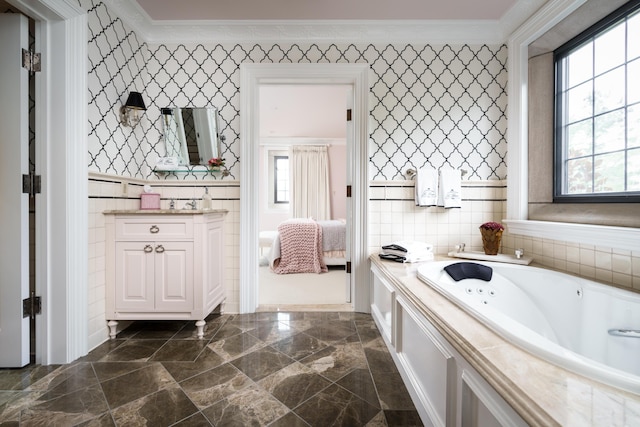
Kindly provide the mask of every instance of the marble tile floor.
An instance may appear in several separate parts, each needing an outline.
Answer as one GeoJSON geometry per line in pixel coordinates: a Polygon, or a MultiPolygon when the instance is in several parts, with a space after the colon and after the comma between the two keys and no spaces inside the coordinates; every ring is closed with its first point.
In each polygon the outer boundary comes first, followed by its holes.
{"type": "Polygon", "coordinates": [[[423,425],[388,351],[370,315],[350,312],[260,312],[246,315],[212,315],[207,318],[204,340],[197,339],[193,322],[175,321],[135,322],[117,336],[70,365],[34,366],[21,369],[0,369],[0,426],[274,426],[406,426],[423,425]]]}

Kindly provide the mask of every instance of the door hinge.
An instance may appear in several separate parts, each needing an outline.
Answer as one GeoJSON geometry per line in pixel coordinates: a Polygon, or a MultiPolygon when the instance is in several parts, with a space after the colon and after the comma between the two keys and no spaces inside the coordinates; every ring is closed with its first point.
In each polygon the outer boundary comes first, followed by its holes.
{"type": "Polygon", "coordinates": [[[346,197],[352,197],[352,187],[351,185],[347,185],[346,188],[346,197]]]}
{"type": "Polygon", "coordinates": [[[32,73],[41,71],[41,54],[26,50],[27,49],[22,49],[22,67],[25,68],[32,73]]]}
{"type": "Polygon", "coordinates": [[[41,301],[41,297],[35,296],[35,292],[31,291],[31,297],[23,300],[23,318],[29,317],[34,320],[37,314],[41,314],[41,307],[42,309],[41,301]]]}
{"type": "Polygon", "coordinates": [[[347,273],[351,273],[351,263],[352,262],[348,261],[347,260],[345,268],[346,272],[347,273]]]}
{"type": "Polygon", "coordinates": [[[351,109],[347,109],[347,121],[351,121],[352,119],[352,111],[351,109]]]}
{"type": "Polygon", "coordinates": [[[33,174],[22,174],[22,193],[29,194],[30,197],[35,197],[35,194],[39,194],[41,191],[41,176],[33,174]]]}

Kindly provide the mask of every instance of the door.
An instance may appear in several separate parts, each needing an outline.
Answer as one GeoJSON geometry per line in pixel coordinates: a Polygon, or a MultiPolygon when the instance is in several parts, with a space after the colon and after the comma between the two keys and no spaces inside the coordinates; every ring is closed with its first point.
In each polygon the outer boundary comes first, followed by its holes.
{"type": "MultiPolygon", "coordinates": [[[[155,309],[162,311],[182,311],[189,312],[194,309],[194,265],[193,242],[162,242],[154,244],[155,257],[155,309]]],[[[200,302],[203,296],[198,295],[200,302]]]]}
{"type": "Polygon", "coordinates": [[[28,175],[28,71],[21,66],[21,49],[28,49],[28,19],[20,14],[1,14],[0,19],[0,77],[0,93],[3,97],[0,106],[0,273],[0,367],[23,367],[29,363],[29,316],[24,317],[22,312],[23,302],[29,295],[28,194],[22,194],[22,174],[28,175]]]}
{"type": "Polygon", "coordinates": [[[117,242],[115,246],[116,259],[115,264],[115,311],[135,311],[148,312],[154,310],[154,242],[134,241],[132,242],[117,242]]]}

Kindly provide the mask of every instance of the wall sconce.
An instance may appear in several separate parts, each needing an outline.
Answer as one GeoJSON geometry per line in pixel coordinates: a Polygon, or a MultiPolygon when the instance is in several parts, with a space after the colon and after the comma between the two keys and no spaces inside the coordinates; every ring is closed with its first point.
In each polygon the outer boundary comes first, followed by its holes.
{"type": "Polygon", "coordinates": [[[126,102],[120,109],[120,122],[123,126],[134,127],[138,123],[140,119],[138,113],[140,110],[145,111],[147,110],[140,92],[130,92],[126,102]]]}

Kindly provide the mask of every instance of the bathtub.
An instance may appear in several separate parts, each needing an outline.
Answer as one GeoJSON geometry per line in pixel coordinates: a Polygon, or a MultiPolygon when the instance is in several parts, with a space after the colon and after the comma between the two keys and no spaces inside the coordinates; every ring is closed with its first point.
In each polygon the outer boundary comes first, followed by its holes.
{"type": "Polygon", "coordinates": [[[504,338],[535,355],[569,370],[607,384],[635,393],[640,395],[640,295],[569,275],[536,267],[488,262],[476,262],[493,270],[490,282],[470,277],[455,282],[444,268],[461,260],[425,263],[419,267],[417,273],[418,277],[504,338]]]}

